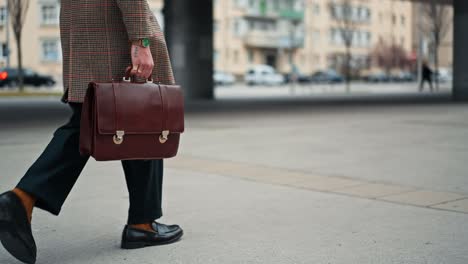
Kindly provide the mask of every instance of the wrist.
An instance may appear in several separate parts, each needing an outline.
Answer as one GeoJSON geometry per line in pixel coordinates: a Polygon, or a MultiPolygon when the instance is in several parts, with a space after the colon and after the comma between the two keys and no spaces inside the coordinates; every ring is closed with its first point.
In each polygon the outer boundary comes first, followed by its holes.
{"type": "Polygon", "coordinates": [[[142,39],[130,40],[128,41],[133,45],[139,46],[145,48],[149,47],[149,45],[150,43],[148,38],[140,38],[142,39]]]}

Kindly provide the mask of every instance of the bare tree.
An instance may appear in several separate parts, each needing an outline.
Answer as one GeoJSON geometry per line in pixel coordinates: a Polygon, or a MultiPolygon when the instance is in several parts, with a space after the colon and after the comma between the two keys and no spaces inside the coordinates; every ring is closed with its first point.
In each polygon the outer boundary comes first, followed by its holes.
{"type": "MultiPolygon", "coordinates": [[[[432,40],[433,46],[434,60],[435,72],[439,72],[439,51],[442,40],[444,39],[450,28],[452,21],[450,7],[440,4],[439,1],[433,0],[429,0],[429,3],[425,4],[422,4],[421,13],[422,11],[423,20],[421,28],[430,38],[432,40]]],[[[435,76],[436,89],[438,89],[439,84],[438,79],[438,75],[435,76]]]]}
{"type": "Polygon", "coordinates": [[[390,45],[381,40],[374,48],[371,53],[371,57],[375,65],[385,70],[386,73],[390,73],[391,70],[396,68],[401,69],[409,68],[412,65],[408,57],[407,53],[403,47],[394,43],[390,45]]]}
{"type": "Polygon", "coordinates": [[[29,6],[30,0],[8,0],[8,10],[11,21],[12,26],[14,35],[16,40],[17,50],[18,68],[19,76],[18,74],[19,87],[20,91],[24,91],[24,82],[22,62],[22,52],[21,43],[22,31],[26,17],[29,6]]]}
{"type": "Polygon", "coordinates": [[[353,44],[353,38],[359,23],[354,15],[354,8],[352,4],[352,0],[340,0],[329,3],[329,7],[330,13],[332,17],[337,23],[337,27],[336,29],[339,33],[341,40],[345,46],[344,67],[344,71],[346,83],[346,89],[348,93],[350,90],[351,68],[351,48],[353,44]]]}

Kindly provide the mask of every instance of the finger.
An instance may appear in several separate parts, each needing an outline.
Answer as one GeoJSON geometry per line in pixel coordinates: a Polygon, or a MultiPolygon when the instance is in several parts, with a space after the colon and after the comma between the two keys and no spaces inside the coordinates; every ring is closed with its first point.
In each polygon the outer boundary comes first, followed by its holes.
{"type": "Polygon", "coordinates": [[[152,74],[154,66],[152,65],[151,64],[148,68],[148,71],[146,77],[148,79],[152,79],[152,74]]]}
{"type": "Polygon", "coordinates": [[[145,79],[149,79],[148,78],[151,74],[151,67],[150,65],[146,65],[145,67],[144,76],[145,79]]]}
{"type": "Polygon", "coordinates": [[[132,69],[130,73],[130,75],[134,76],[137,75],[138,65],[133,65],[132,69]]]}
{"type": "Polygon", "coordinates": [[[137,76],[143,78],[144,78],[145,66],[142,64],[140,64],[137,70],[137,76]]]}
{"type": "Polygon", "coordinates": [[[130,74],[129,70],[130,71],[132,67],[133,66],[128,66],[125,70],[125,76],[128,72],[130,74]]]}

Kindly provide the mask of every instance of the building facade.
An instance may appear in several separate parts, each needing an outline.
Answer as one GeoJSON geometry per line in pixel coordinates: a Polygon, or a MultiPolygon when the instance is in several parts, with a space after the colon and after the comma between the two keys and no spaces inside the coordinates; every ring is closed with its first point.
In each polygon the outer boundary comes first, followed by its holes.
{"type": "Polygon", "coordinates": [[[215,4],[215,49],[214,54],[216,69],[232,73],[239,77],[244,74],[250,64],[268,64],[274,67],[280,72],[285,73],[289,72],[294,68],[305,74],[310,74],[316,71],[331,68],[339,70],[343,63],[346,47],[343,37],[343,29],[349,31],[352,36],[351,50],[351,66],[360,71],[370,70],[373,66],[371,55],[376,46],[383,43],[387,45],[398,45],[409,54],[412,48],[412,3],[407,1],[379,0],[260,0],[217,0],[215,4]]]}
{"type": "Polygon", "coordinates": [[[304,0],[216,0],[215,4],[214,17],[214,30],[215,34],[214,41],[214,59],[215,69],[232,73],[237,76],[243,75],[250,64],[268,64],[283,72],[288,71],[292,63],[297,60],[298,51],[304,48],[304,28],[304,0]]]}

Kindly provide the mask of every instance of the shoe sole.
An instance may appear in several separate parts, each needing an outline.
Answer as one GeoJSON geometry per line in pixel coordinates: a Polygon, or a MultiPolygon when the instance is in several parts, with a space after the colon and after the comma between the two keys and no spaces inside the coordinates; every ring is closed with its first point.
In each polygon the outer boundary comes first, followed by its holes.
{"type": "Polygon", "coordinates": [[[25,263],[30,264],[35,264],[35,257],[33,252],[21,238],[21,236],[18,231],[18,226],[10,221],[5,220],[5,215],[1,212],[4,212],[3,208],[0,208],[0,242],[9,253],[17,259],[25,263]]]}
{"type": "Polygon", "coordinates": [[[183,235],[183,230],[179,235],[170,240],[163,242],[156,243],[144,242],[124,242],[121,244],[121,248],[124,249],[136,249],[154,246],[166,245],[169,244],[174,243],[180,240],[183,235]]]}

